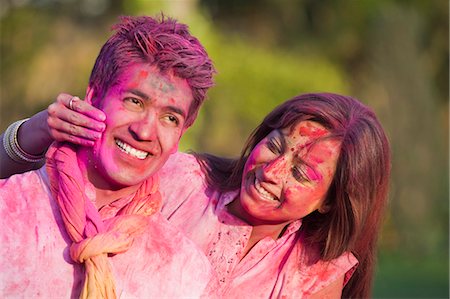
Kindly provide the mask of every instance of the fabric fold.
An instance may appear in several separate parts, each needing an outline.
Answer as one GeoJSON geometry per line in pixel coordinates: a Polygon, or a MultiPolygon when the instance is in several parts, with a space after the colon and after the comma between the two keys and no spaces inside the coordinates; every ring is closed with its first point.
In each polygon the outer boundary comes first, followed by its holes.
{"type": "Polygon", "coordinates": [[[67,232],[73,242],[70,247],[70,256],[76,262],[84,264],[85,268],[85,279],[80,298],[116,298],[115,286],[112,269],[108,259],[108,254],[119,254],[129,249],[133,242],[134,238],[143,232],[148,222],[146,218],[159,210],[161,206],[161,197],[158,190],[159,180],[155,175],[142,182],[137,191],[128,197],[117,201],[129,201],[123,208],[114,210],[114,205],[104,208],[110,218],[103,220],[101,215],[95,206],[84,192],[85,186],[90,183],[84,181],[84,176],[78,164],[76,146],[63,143],[54,143],[47,152],[47,171],[49,176],[51,191],[58,204],[64,223],[67,232]]]}

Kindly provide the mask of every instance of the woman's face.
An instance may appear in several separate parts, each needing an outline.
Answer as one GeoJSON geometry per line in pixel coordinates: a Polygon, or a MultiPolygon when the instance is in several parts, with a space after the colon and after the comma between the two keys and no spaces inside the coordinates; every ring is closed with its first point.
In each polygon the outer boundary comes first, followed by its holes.
{"type": "Polygon", "coordinates": [[[265,224],[286,224],[301,218],[316,210],[326,211],[327,207],[323,205],[325,196],[334,175],[340,148],[340,142],[334,139],[322,138],[329,135],[329,131],[319,124],[312,121],[303,121],[289,128],[273,131],[254,148],[247,161],[244,170],[240,195],[241,217],[252,225],[265,224]]]}

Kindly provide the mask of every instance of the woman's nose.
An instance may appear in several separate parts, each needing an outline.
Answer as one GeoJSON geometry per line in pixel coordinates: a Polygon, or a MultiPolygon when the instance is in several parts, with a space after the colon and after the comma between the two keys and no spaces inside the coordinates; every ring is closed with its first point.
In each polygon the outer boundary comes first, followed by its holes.
{"type": "Polygon", "coordinates": [[[264,179],[269,182],[273,183],[277,183],[283,180],[284,180],[285,177],[289,170],[285,156],[280,156],[268,162],[262,167],[263,171],[264,179]]]}

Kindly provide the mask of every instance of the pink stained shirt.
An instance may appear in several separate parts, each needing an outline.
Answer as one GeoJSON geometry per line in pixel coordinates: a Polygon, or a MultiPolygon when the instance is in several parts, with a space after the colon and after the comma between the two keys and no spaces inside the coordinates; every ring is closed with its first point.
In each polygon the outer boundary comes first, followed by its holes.
{"type": "Polygon", "coordinates": [[[160,172],[160,191],[164,201],[162,210],[162,214],[173,224],[177,226],[203,250],[210,260],[218,275],[220,282],[220,291],[224,298],[297,298],[305,298],[321,290],[345,274],[345,283],[349,280],[358,263],[352,253],[346,253],[336,259],[329,262],[318,261],[312,262],[305,257],[315,255],[304,251],[296,233],[301,225],[301,221],[294,222],[287,229],[281,238],[274,240],[270,237],[260,240],[245,257],[240,261],[242,253],[248,241],[252,227],[227,212],[226,205],[239,195],[237,191],[223,194],[207,189],[204,176],[195,158],[188,154],[178,153],[172,156],[160,172]]]}
{"type": "MultiPolygon", "coordinates": [[[[42,169],[24,174],[13,176],[5,180],[0,180],[0,232],[1,236],[0,257],[0,298],[67,298],[79,296],[83,275],[83,267],[70,259],[67,245],[69,240],[57,205],[51,195],[44,167],[42,169]]],[[[110,257],[118,298],[198,298],[204,296],[209,298],[213,296],[209,287],[214,286],[215,275],[208,260],[192,241],[188,239],[159,213],[148,217],[147,231],[137,237],[128,251],[110,257]]]]}

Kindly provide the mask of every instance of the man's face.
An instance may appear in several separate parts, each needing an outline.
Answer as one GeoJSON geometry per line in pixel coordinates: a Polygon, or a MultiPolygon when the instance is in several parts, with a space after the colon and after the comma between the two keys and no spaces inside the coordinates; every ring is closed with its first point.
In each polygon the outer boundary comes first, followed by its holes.
{"type": "Polygon", "coordinates": [[[191,90],[185,80],[170,74],[161,74],[157,68],[144,64],[137,64],[125,69],[119,78],[116,85],[107,91],[99,107],[107,114],[106,127],[101,139],[96,143],[89,155],[90,161],[95,163],[89,167],[89,178],[96,180],[111,190],[136,185],[152,175],[161,168],[171,154],[177,150],[179,140],[185,130],[185,121],[193,98],[191,90]]]}

